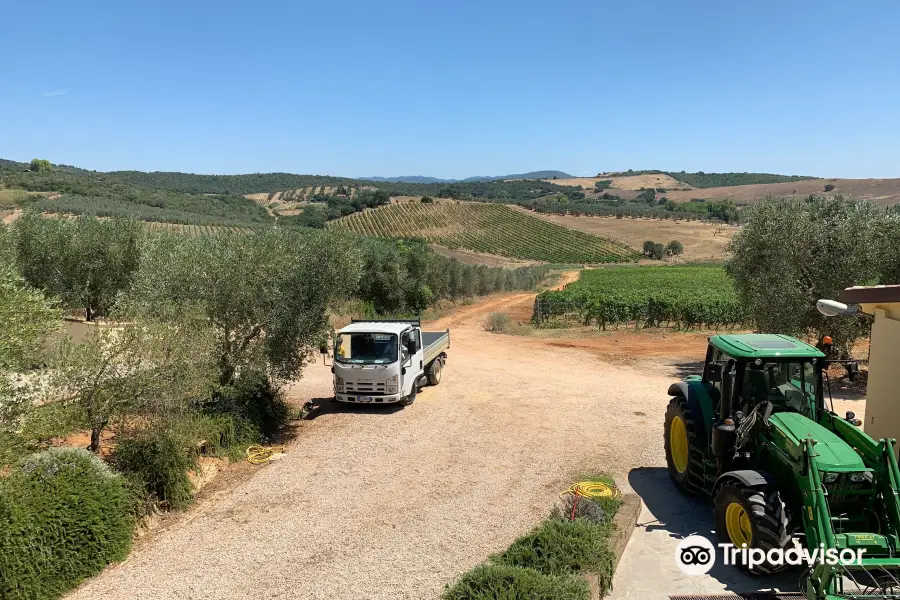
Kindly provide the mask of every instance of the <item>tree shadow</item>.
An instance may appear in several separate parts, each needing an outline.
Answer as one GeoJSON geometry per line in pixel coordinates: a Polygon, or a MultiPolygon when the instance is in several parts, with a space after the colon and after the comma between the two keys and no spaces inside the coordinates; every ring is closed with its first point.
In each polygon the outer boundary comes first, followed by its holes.
{"type": "Polygon", "coordinates": [[[704,360],[693,361],[670,363],[668,366],[674,370],[674,374],[678,379],[683,380],[688,376],[693,375],[700,375],[703,373],[704,365],[704,360]]]}
{"type": "MultiPolygon", "coordinates": [[[[697,496],[690,496],[678,490],[670,479],[667,468],[662,467],[642,467],[629,471],[628,483],[641,498],[645,506],[638,520],[635,532],[663,532],[672,540],[671,545],[673,560],[675,549],[681,540],[692,535],[703,536],[716,545],[720,542],[715,531],[715,524],[711,502],[697,496]]],[[[773,576],[761,577],[748,575],[735,566],[724,564],[724,552],[717,547],[717,557],[714,565],[707,575],[717,581],[729,591],[736,593],[756,593],[777,590],[783,592],[794,592],[798,590],[798,580],[804,569],[793,567],[773,576]]]]}
{"type": "Polygon", "coordinates": [[[358,404],[339,402],[335,401],[333,397],[327,397],[325,398],[314,398],[308,401],[304,406],[302,420],[313,420],[323,415],[330,414],[365,414],[388,415],[398,412],[404,408],[404,407],[397,403],[385,404],[358,404]]]}

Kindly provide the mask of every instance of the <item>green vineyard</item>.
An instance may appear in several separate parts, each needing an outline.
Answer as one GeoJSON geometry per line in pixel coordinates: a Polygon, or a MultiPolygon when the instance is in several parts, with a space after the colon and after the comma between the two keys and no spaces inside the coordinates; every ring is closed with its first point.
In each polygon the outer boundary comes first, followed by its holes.
{"type": "Polygon", "coordinates": [[[468,202],[437,202],[433,204],[409,203],[393,204],[354,214],[329,223],[329,227],[339,228],[363,235],[398,238],[419,237],[440,245],[515,258],[561,263],[602,263],[635,261],[640,255],[632,249],[609,240],[553,224],[500,204],[468,202]]]}
{"type": "Polygon", "coordinates": [[[710,329],[743,327],[748,324],[748,314],[736,295],[732,283],[720,266],[667,266],[639,267],[625,266],[584,271],[578,281],[568,285],[563,290],[542,292],[536,299],[533,319],[536,324],[543,325],[574,320],[585,325],[596,325],[602,329],[627,325],[636,327],[673,327],[679,329],[701,327],[710,329]]]}

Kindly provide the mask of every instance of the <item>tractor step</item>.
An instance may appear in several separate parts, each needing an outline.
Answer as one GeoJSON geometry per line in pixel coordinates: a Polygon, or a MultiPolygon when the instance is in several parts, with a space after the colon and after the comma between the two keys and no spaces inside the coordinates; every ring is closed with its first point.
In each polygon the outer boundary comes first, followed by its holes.
{"type": "Polygon", "coordinates": [[[783,593],[765,593],[755,592],[757,593],[735,594],[689,595],[673,595],[669,596],[670,600],[801,600],[806,598],[805,594],[797,592],[783,593]]]}

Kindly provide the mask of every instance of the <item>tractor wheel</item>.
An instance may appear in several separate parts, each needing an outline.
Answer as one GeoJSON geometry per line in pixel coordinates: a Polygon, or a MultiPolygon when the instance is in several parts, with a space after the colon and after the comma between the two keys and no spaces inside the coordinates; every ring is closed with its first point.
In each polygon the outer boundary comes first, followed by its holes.
{"type": "Polygon", "coordinates": [[[703,449],[696,433],[696,427],[690,416],[686,400],[681,396],[675,396],[670,400],[665,417],[664,444],[669,474],[676,486],[682,491],[692,493],[700,493],[703,489],[703,449]]]}
{"type": "MultiPolygon", "coordinates": [[[[737,547],[759,548],[765,553],[774,548],[785,549],[792,538],[788,530],[788,519],[785,506],[777,489],[762,487],[748,487],[736,482],[729,482],[722,485],[716,493],[714,501],[714,511],[717,533],[721,542],[732,544],[737,547]]],[[[757,565],[751,570],[745,565],[739,565],[743,570],[755,575],[766,575],[775,573],[784,569],[786,565],[773,565],[767,561],[757,565]]]]}

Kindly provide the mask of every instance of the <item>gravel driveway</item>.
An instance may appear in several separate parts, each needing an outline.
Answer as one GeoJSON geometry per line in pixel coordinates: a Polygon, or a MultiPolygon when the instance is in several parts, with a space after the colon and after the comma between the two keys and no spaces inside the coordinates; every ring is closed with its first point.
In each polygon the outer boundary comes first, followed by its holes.
{"type": "MultiPolygon", "coordinates": [[[[69,596],[73,600],[301,598],[306,599],[364,598],[369,599],[436,598],[459,574],[503,548],[545,516],[556,497],[578,472],[611,472],[623,479],[632,467],[664,464],[661,435],[669,373],[608,364],[582,350],[548,345],[540,340],[484,333],[480,323],[486,313],[530,301],[533,295],[519,294],[468,307],[428,329],[453,328],[448,362],[440,386],[424,389],[413,406],[401,410],[332,406],[304,425],[283,459],[267,464],[246,481],[192,509],[180,524],[158,532],[123,564],[110,568],[69,596]]],[[[296,401],[331,395],[329,369],[320,364],[311,366],[289,395],[296,401]]]]}

